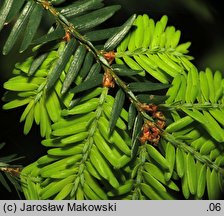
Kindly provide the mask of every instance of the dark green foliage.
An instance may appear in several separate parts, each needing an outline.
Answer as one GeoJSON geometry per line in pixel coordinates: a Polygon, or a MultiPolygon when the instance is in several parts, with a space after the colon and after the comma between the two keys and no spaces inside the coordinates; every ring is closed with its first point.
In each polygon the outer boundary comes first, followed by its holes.
{"type": "Polygon", "coordinates": [[[70,40],[64,48],[59,55],[60,55],[54,67],[50,73],[47,83],[46,88],[47,90],[51,89],[52,85],[53,87],[56,81],[57,81],[65,67],[74,51],[75,51],[77,44],[78,43],[74,40],[70,40]]]}
{"type": "Polygon", "coordinates": [[[136,16],[135,14],[129,18],[121,27],[121,29],[118,29],[120,30],[116,32],[105,42],[104,46],[104,50],[106,51],[110,51],[115,49],[120,43],[129,31],[131,28],[136,18],[136,16]]]}
{"type": "Polygon", "coordinates": [[[13,4],[13,0],[9,1],[4,1],[4,3],[0,11],[1,16],[0,19],[0,31],[1,31],[7,18],[8,14],[10,11],[13,4]]]}
{"type": "Polygon", "coordinates": [[[21,13],[20,17],[17,20],[4,46],[3,50],[3,54],[7,55],[12,48],[16,42],[20,34],[21,33],[22,33],[27,25],[27,22],[32,13],[32,12],[36,5],[35,2],[31,1],[30,1],[26,3],[26,5],[21,13]]]}
{"type": "Polygon", "coordinates": [[[102,7],[105,5],[101,2],[104,0],[86,0],[82,1],[80,0],[70,4],[69,5],[69,6],[62,8],[58,8],[62,15],[63,15],[68,18],[77,16],[85,12],[97,9],[102,7]]]}
{"type": "Polygon", "coordinates": [[[72,22],[77,30],[82,32],[93,28],[104,22],[112,16],[116,11],[120,9],[120,6],[116,5],[112,6],[105,7],[89,13],[85,15],[71,19],[71,24],[72,22]]]}
{"type": "Polygon", "coordinates": [[[157,83],[153,83],[148,81],[146,82],[137,82],[131,83],[128,85],[129,89],[133,92],[142,92],[153,91],[165,89],[169,87],[169,85],[157,83]]]}
{"type": "Polygon", "coordinates": [[[85,91],[95,87],[101,84],[102,82],[102,78],[103,78],[102,74],[98,74],[94,76],[93,79],[88,79],[79,85],[75,87],[70,91],[73,93],[77,93],[85,91]]]}
{"type": "Polygon", "coordinates": [[[110,134],[112,133],[115,127],[117,121],[119,117],[123,107],[125,99],[125,94],[123,90],[121,89],[120,88],[116,94],[114,103],[112,109],[111,116],[109,124],[109,128],[110,134]]]}

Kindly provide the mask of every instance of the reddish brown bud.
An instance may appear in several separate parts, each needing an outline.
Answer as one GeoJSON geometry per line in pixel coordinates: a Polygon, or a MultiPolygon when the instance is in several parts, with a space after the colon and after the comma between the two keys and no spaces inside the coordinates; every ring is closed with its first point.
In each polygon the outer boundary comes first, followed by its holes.
{"type": "Polygon", "coordinates": [[[114,88],[115,84],[114,80],[110,73],[107,71],[104,73],[103,80],[103,87],[114,88]]]}
{"type": "Polygon", "coordinates": [[[67,41],[66,42],[70,41],[71,37],[71,36],[69,31],[66,31],[65,36],[64,35],[63,40],[67,41]]]}
{"type": "Polygon", "coordinates": [[[159,142],[160,138],[160,134],[161,132],[159,128],[156,126],[158,125],[150,121],[146,121],[148,122],[145,122],[142,128],[142,134],[140,138],[139,139],[141,143],[142,144],[143,144],[148,141],[150,143],[153,145],[157,146],[159,142]]]}
{"type": "Polygon", "coordinates": [[[159,120],[155,123],[157,124],[159,128],[163,129],[165,126],[165,121],[161,120],[159,120]]]}
{"type": "Polygon", "coordinates": [[[158,119],[161,120],[165,121],[165,117],[162,112],[158,111],[157,113],[156,111],[153,115],[153,117],[158,119]]]}
{"type": "Polygon", "coordinates": [[[140,109],[143,110],[153,113],[157,111],[158,107],[156,105],[152,104],[149,104],[144,103],[140,104],[140,109]]]}
{"type": "Polygon", "coordinates": [[[110,64],[112,64],[113,60],[114,62],[115,56],[115,52],[114,51],[111,51],[103,53],[104,57],[108,62],[110,64]]]}

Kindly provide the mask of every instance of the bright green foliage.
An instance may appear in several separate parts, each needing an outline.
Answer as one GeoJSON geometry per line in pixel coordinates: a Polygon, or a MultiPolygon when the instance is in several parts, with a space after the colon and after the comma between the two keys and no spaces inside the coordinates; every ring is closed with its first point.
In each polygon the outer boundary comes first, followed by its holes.
{"type": "Polygon", "coordinates": [[[58,80],[54,87],[51,91],[46,91],[46,86],[49,74],[54,67],[57,62],[60,55],[61,50],[64,46],[64,42],[60,44],[60,45],[57,51],[55,50],[51,51],[46,57],[33,76],[27,76],[31,65],[34,61],[33,57],[28,58],[26,61],[21,64],[17,64],[13,72],[14,77],[10,79],[4,83],[4,88],[9,91],[4,94],[3,100],[7,102],[3,107],[3,109],[9,109],[16,108],[20,106],[26,105],[25,109],[21,116],[20,121],[25,121],[24,130],[24,134],[27,134],[30,130],[34,122],[40,126],[41,137],[49,137],[51,132],[51,122],[55,122],[59,120],[60,116],[61,108],[68,106],[74,94],[68,94],[61,100],[62,97],[61,92],[62,83],[65,77],[66,71],[61,74],[60,80],[58,80]]]}
{"type": "Polygon", "coordinates": [[[223,79],[220,71],[215,71],[214,73],[208,68],[204,71],[198,72],[196,68],[192,65],[187,76],[176,76],[172,83],[172,87],[166,93],[172,97],[167,98],[166,105],[170,109],[173,122],[164,130],[171,133],[175,139],[183,142],[188,145],[192,152],[196,152],[200,154],[201,158],[194,160],[189,151],[187,156],[180,159],[180,148],[176,154],[176,161],[182,160],[184,165],[186,163],[187,169],[182,171],[177,163],[176,164],[177,173],[182,180],[188,182],[189,192],[198,198],[201,198],[207,190],[208,199],[219,199],[223,188],[222,177],[223,179],[223,174],[220,169],[223,165],[224,150],[223,141],[224,137],[223,120],[224,113],[223,110],[223,102],[224,98],[223,91],[223,79]],[[209,167],[205,168],[213,161],[212,173],[209,167]],[[197,183],[198,179],[200,179],[201,184],[197,183]],[[188,177],[185,180],[183,178],[185,175],[188,177]],[[214,188],[215,192],[211,193],[211,192],[214,188]],[[195,172],[196,176],[193,176],[195,172]]]}
{"type": "Polygon", "coordinates": [[[173,26],[166,26],[168,20],[167,16],[163,16],[160,21],[156,22],[152,19],[148,17],[149,16],[145,14],[138,16],[133,25],[134,29],[131,31],[117,48],[116,59],[117,64],[126,64],[131,68],[135,70],[141,70],[143,69],[147,72],[153,77],[162,83],[167,83],[171,81],[177,74],[185,74],[186,72],[185,62],[192,57],[184,55],[188,52],[188,48],[190,45],[190,43],[179,44],[180,36],[180,31],[175,29],[173,26]]]}
{"type": "MultiPolygon", "coordinates": [[[[19,34],[26,31],[19,51],[24,51],[30,44],[35,44],[33,57],[29,57],[22,63],[17,63],[13,72],[14,76],[3,84],[7,91],[3,98],[5,102],[3,109],[10,109],[25,106],[20,121],[25,121],[24,134],[29,132],[34,121],[40,128],[40,133],[44,140],[40,143],[47,148],[47,153],[23,169],[20,175],[22,189],[26,199],[78,199],[130,199],[134,200],[145,199],[220,199],[224,186],[224,152],[223,83],[222,73],[218,71],[214,73],[208,68],[204,71],[197,72],[196,67],[189,61],[193,58],[187,55],[190,43],[179,43],[181,33],[172,26],[167,26],[168,16],[164,16],[157,22],[145,15],[132,15],[122,26],[101,29],[100,25],[112,16],[121,6],[104,6],[101,0],[85,0],[75,1],[61,7],[60,3],[65,1],[53,1],[51,5],[46,5],[44,0],[22,1],[5,0],[0,11],[0,30],[6,21],[11,21],[21,8],[21,12],[15,23],[3,49],[4,54],[8,53],[16,42],[19,34]],[[33,40],[41,20],[47,13],[51,13],[55,22],[46,34],[33,40]],[[158,135],[143,142],[142,135],[154,135],[158,135]],[[149,128],[143,127],[149,122],[149,128]],[[38,13],[38,19],[33,19],[38,13]],[[115,86],[111,92],[109,88],[115,86]],[[162,113],[158,113],[156,106],[162,113]],[[157,145],[155,138],[159,141],[157,145]]],[[[8,188],[1,176],[0,181],[8,188]]]]}
{"type": "Polygon", "coordinates": [[[125,180],[119,174],[121,170],[130,160],[130,148],[131,140],[126,132],[120,135],[118,132],[126,129],[125,119],[121,119],[128,115],[124,109],[123,114],[117,121],[116,128],[113,133],[109,136],[109,119],[111,114],[111,110],[107,111],[102,108],[109,106],[114,103],[113,97],[107,95],[108,88],[97,88],[98,95],[93,95],[93,98],[86,96],[87,100],[82,101],[69,111],[65,109],[62,113],[67,117],[61,119],[52,126],[52,135],[50,139],[43,140],[42,144],[48,147],[54,147],[48,150],[48,155],[41,157],[29,172],[25,168],[20,176],[26,181],[26,174],[43,182],[48,181],[55,187],[49,187],[50,185],[41,184],[32,191],[25,187],[24,188],[27,199],[32,198],[32,193],[38,193],[40,199],[45,199],[54,198],[59,199],[63,198],[72,199],[79,199],[81,193],[85,199],[91,199],[94,197],[97,199],[107,199],[107,193],[113,189],[117,189],[125,180]],[[70,182],[74,182],[73,186],[67,187],[70,182]],[[67,192],[62,193],[61,190],[67,192]],[[102,185],[104,180],[104,186],[102,185]]]}

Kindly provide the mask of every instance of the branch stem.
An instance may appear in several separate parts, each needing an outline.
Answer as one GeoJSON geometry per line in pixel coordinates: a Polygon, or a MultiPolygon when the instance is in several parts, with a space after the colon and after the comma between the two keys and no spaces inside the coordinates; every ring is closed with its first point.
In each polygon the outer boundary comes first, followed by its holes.
{"type": "MultiPolygon", "coordinates": [[[[83,35],[82,35],[75,29],[74,25],[67,20],[61,13],[56,10],[48,0],[33,0],[40,4],[54,16],[57,22],[61,24],[66,32],[70,33],[71,35],[81,43],[86,46],[87,50],[93,53],[96,59],[103,67],[104,71],[108,71],[114,79],[117,84],[123,89],[128,96],[130,100],[134,105],[138,111],[143,117],[145,119],[149,120],[153,122],[153,118],[146,113],[141,107],[142,103],[140,102],[129,88],[124,81],[119,78],[103,55],[101,51],[97,50],[90,41],[86,40],[83,35]]],[[[179,147],[185,151],[185,152],[190,153],[198,160],[206,164],[210,167],[213,168],[220,173],[224,175],[224,169],[219,167],[214,163],[207,158],[203,158],[200,154],[193,149],[182,142],[175,139],[172,135],[165,132],[160,128],[159,128],[161,132],[163,137],[168,141],[170,141],[174,146],[179,147]]],[[[173,110],[177,110],[183,108],[181,107],[190,108],[202,109],[205,108],[213,108],[215,107],[220,108],[221,104],[182,104],[179,103],[171,105],[163,104],[158,106],[163,109],[173,110]]],[[[139,52],[148,52],[148,50],[139,50],[139,52]]],[[[157,50],[152,50],[149,52],[154,52],[157,50]]],[[[118,55],[122,56],[122,53],[119,53],[118,55]]],[[[158,127],[156,125],[154,126],[158,128],[158,127]]],[[[163,51],[165,50],[161,50],[161,52],[163,51]]],[[[128,53],[131,55],[132,53],[128,53]]]]}
{"type": "Polygon", "coordinates": [[[90,41],[86,40],[84,36],[79,33],[75,28],[73,24],[68,21],[63,15],[54,8],[48,0],[35,0],[36,2],[40,4],[46,9],[55,17],[56,21],[62,25],[66,33],[67,32],[68,32],[76,39],[81,43],[86,46],[87,50],[88,50],[93,53],[97,61],[103,65],[104,71],[109,71],[109,72],[114,79],[117,84],[118,85],[123,89],[128,96],[130,100],[135,106],[138,111],[143,117],[144,118],[151,121],[154,121],[153,118],[149,116],[146,112],[142,111],[141,104],[142,104],[128,87],[123,80],[120,79],[114,71],[113,69],[108,62],[104,57],[102,53],[102,51],[96,49],[90,41]]]}
{"type": "Polygon", "coordinates": [[[201,163],[205,164],[209,167],[216,170],[219,173],[223,175],[224,175],[224,169],[220,167],[217,165],[206,156],[201,155],[200,153],[194,150],[194,149],[183,142],[176,139],[175,138],[173,135],[166,132],[163,132],[162,137],[168,141],[176,147],[177,147],[183,150],[184,152],[192,154],[196,160],[200,161],[201,163]]]}

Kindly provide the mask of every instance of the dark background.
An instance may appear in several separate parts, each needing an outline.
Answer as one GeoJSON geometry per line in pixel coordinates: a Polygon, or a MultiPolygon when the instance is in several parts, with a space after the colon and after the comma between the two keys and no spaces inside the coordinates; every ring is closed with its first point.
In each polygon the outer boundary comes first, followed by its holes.
{"type": "MultiPolygon", "coordinates": [[[[112,25],[117,26],[121,25],[128,17],[134,13],[141,14],[146,13],[156,21],[160,19],[162,15],[168,15],[168,25],[173,25],[182,32],[181,37],[181,42],[191,41],[190,54],[195,57],[193,62],[200,70],[204,70],[208,65],[211,69],[224,71],[224,14],[221,5],[221,1],[215,0],[161,0],[105,0],[105,4],[121,4],[122,8],[116,15],[107,22],[108,27],[112,25]]],[[[5,111],[0,108],[0,121],[1,125],[0,136],[0,143],[5,141],[6,147],[0,151],[0,157],[13,153],[16,153],[20,156],[25,156],[25,158],[16,163],[25,165],[34,161],[42,155],[45,150],[40,144],[41,139],[39,133],[39,129],[37,126],[33,126],[32,130],[27,136],[23,135],[23,123],[19,123],[20,116],[24,107],[20,109],[5,111]]],[[[16,62],[25,60],[24,59],[29,55],[30,51],[20,54],[18,52],[18,46],[7,56],[2,56],[0,53],[0,96],[2,98],[4,91],[1,85],[11,77],[11,72],[16,62]]],[[[9,193],[0,185],[1,199],[19,199],[14,190],[13,193],[9,193]]],[[[2,48],[6,38],[9,33],[10,26],[7,26],[0,34],[0,52],[2,52],[2,48]]],[[[1,108],[3,104],[1,100],[0,104],[1,108]]]]}

